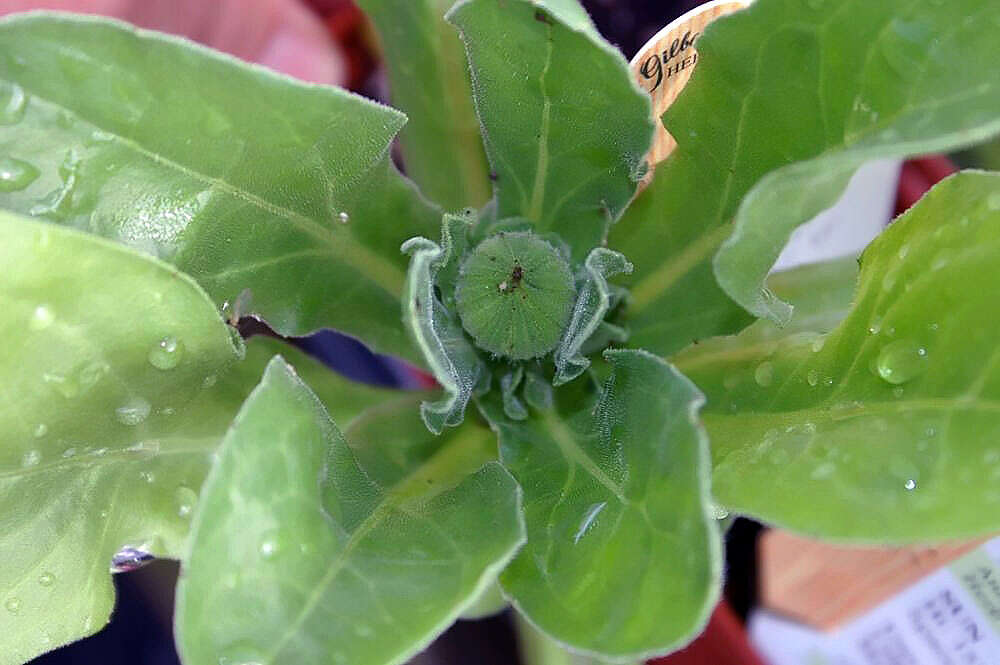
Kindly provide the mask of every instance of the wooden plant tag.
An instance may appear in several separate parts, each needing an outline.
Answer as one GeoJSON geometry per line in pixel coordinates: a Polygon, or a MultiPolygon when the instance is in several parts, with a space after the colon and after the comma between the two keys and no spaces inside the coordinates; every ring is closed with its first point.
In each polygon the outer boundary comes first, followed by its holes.
{"type": "MultiPolygon", "coordinates": [[[[698,55],[693,46],[708,24],[720,17],[748,7],[754,0],[713,0],[686,13],[669,24],[658,33],[637,53],[630,66],[640,86],[649,92],[652,98],[654,117],[659,119],[674,102],[689,80],[698,60],[698,55]]],[[[644,187],[651,181],[655,167],[672,153],[678,144],[660,121],[648,158],[649,169],[640,187],[644,187]]]]}

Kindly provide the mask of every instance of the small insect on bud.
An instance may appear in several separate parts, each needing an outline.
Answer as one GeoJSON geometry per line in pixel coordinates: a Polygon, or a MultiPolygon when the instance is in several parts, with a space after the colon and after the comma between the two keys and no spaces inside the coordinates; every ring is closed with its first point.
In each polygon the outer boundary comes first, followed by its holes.
{"type": "Polygon", "coordinates": [[[498,356],[521,360],[542,356],[556,347],[567,325],[576,296],[573,277],[567,262],[553,246],[530,232],[508,232],[491,236],[478,245],[462,264],[456,289],[457,307],[463,326],[481,348],[498,356]]]}

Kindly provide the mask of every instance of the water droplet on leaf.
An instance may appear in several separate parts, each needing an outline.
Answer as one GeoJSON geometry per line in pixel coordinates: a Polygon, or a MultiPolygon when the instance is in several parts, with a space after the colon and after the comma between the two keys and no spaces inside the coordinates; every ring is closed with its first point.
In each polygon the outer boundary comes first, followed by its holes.
{"type": "Polygon", "coordinates": [[[55,580],[55,576],[49,572],[43,572],[39,577],[38,581],[41,586],[45,587],[49,587],[53,585],[55,580]]]}
{"type": "Polygon", "coordinates": [[[39,170],[31,164],[25,161],[8,157],[0,158],[0,192],[11,192],[23,190],[36,180],[40,174],[39,170]]]}
{"type": "Polygon", "coordinates": [[[151,365],[160,370],[169,370],[175,368],[180,362],[183,356],[184,348],[183,342],[171,336],[166,336],[159,341],[150,351],[148,355],[148,359],[151,365]]]}
{"type": "Polygon", "coordinates": [[[893,384],[901,384],[911,380],[926,370],[927,360],[927,351],[912,339],[901,339],[888,344],[881,349],[876,362],[877,373],[884,380],[893,384]]]}
{"type": "Polygon", "coordinates": [[[155,560],[155,557],[149,552],[145,546],[126,546],[119,550],[112,558],[110,569],[111,573],[120,573],[133,571],[155,560]]]}
{"type": "Polygon", "coordinates": [[[17,598],[9,598],[5,603],[5,607],[7,611],[13,614],[17,614],[20,610],[21,606],[21,601],[17,598]]]}
{"type": "Polygon", "coordinates": [[[913,479],[907,479],[904,484],[904,488],[909,491],[911,491],[915,489],[917,485],[916,481],[913,479]]]}
{"type": "Polygon", "coordinates": [[[48,432],[48,426],[44,423],[39,423],[33,428],[32,433],[34,438],[39,439],[44,437],[48,432]]]}
{"type": "Polygon", "coordinates": [[[30,467],[35,466],[41,462],[41,453],[37,450],[30,450],[25,452],[22,459],[22,467],[30,467]]]}
{"type": "Polygon", "coordinates": [[[345,224],[349,223],[350,219],[349,212],[343,211],[338,214],[338,219],[340,223],[345,224]]]}
{"type": "Polygon", "coordinates": [[[54,314],[50,308],[46,305],[39,305],[34,310],[28,325],[30,331],[41,331],[49,327],[53,322],[55,318],[54,314]]]}
{"type": "Polygon", "coordinates": [[[183,486],[179,486],[175,493],[175,498],[177,505],[178,516],[185,519],[190,518],[198,499],[197,493],[189,487],[183,486]]]}
{"type": "Polygon", "coordinates": [[[140,397],[134,397],[124,405],[116,409],[115,414],[117,420],[124,425],[129,426],[135,426],[141,424],[149,415],[151,408],[150,402],[140,397]]]}
{"type": "Polygon", "coordinates": [[[773,363],[766,361],[756,367],[754,374],[754,379],[757,384],[762,387],[768,387],[773,384],[774,374],[773,363]]]}

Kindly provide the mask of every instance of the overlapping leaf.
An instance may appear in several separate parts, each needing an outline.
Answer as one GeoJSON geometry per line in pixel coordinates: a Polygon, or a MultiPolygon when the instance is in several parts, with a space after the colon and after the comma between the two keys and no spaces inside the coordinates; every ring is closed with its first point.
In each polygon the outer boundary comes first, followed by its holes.
{"type": "Polygon", "coordinates": [[[623,56],[600,37],[577,0],[463,0],[447,16],[460,30],[469,56],[476,107],[483,128],[486,148],[496,179],[498,218],[524,217],[532,221],[539,232],[556,232],[571,247],[574,260],[581,263],[589,251],[603,242],[610,224],[617,220],[633,195],[653,132],[649,98],[634,84],[623,56]]]}
{"type": "Polygon", "coordinates": [[[718,531],[708,515],[708,456],[705,437],[695,418],[702,397],[691,384],[660,359],[639,351],[606,352],[613,370],[602,390],[582,379],[558,389],[552,409],[531,412],[526,420],[508,420],[497,397],[483,403],[483,409],[500,436],[501,459],[524,489],[528,543],[504,573],[500,580],[517,607],[546,633],[573,648],[617,659],[662,653],[685,643],[701,628],[718,595],[720,568],[718,531]]]}
{"type": "Polygon", "coordinates": [[[178,595],[177,633],[182,654],[189,664],[327,662],[355,665],[385,665],[403,662],[441,631],[493,581],[523,540],[519,491],[511,476],[493,461],[489,431],[470,423],[440,439],[421,428],[414,398],[358,417],[340,434],[319,402],[280,359],[275,359],[239,414],[222,447],[219,460],[207,482],[194,526],[193,545],[178,595]]]}
{"type": "Polygon", "coordinates": [[[966,537],[996,530],[1000,524],[993,507],[1000,502],[1000,464],[998,391],[1000,387],[1000,346],[996,337],[994,294],[1000,283],[996,267],[1000,257],[1000,174],[966,173],[945,181],[873,243],[863,255],[858,297],[848,317],[828,336],[805,333],[740,346],[739,339],[709,344],[677,359],[680,367],[708,394],[708,404],[702,415],[712,440],[715,497],[727,507],[818,536],[855,541],[919,541],[966,537]]]}
{"type": "Polygon", "coordinates": [[[112,555],[125,544],[162,556],[179,556],[187,532],[191,511],[213,450],[236,408],[226,408],[230,393],[212,383],[236,361],[239,350],[210,300],[191,280],[165,264],[98,238],[3,213],[0,217],[0,300],[4,313],[0,320],[0,385],[0,549],[4,552],[0,575],[0,605],[3,617],[0,635],[0,664],[16,664],[101,628],[112,610],[113,594],[109,571],[112,555]]]}
{"type": "Polygon", "coordinates": [[[653,183],[611,233],[610,246],[624,253],[637,267],[629,281],[633,297],[629,315],[632,344],[666,355],[699,338],[736,331],[750,320],[731,304],[723,289],[754,314],[786,319],[787,309],[761,291],[764,278],[794,227],[835,202],[856,167],[874,157],[944,150],[983,139],[1000,129],[1000,92],[990,66],[1000,55],[993,33],[1000,16],[996,4],[969,0],[915,3],[908,0],[820,2],[760,0],[750,8],[714,23],[698,41],[699,63],[692,80],[663,120],[680,144],[673,157],[659,166],[653,183]],[[715,272],[723,288],[715,284],[710,259],[733,230],[734,217],[737,230],[717,258],[715,272]]]}
{"type": "Polygon", "coordinates": [[[400,134],[401,144],[407,173],[431,199],[451,210],[483,205],[490,197],[489,171],[472,100],[468,69],[462,45],[454,29],[444,21],[444,13],[454,4],[454,0],[362,0],[358,3],[372,19],[379,33],[390,80],[392,103],[408,115],[409,121],[400,134]]]}
{"type": "Polygon", "coordinates": [[[380,351],[416,357],[399,322],[399,300],[405,276],[405,261],[397,249],[406,238],[436,229],[438,215],[388,163],[389,144],[406,119],[399,113],[336,89],[300,83],[176,39],[101,19],[37,13],[0,21],[0,150],[23,174],[0,189],[0,206],[112,238],[166,259],[194,277],[219,304],[250,288],[253,309],[284,334],[300,334],[325,326],[347,331],[380,351]]]}

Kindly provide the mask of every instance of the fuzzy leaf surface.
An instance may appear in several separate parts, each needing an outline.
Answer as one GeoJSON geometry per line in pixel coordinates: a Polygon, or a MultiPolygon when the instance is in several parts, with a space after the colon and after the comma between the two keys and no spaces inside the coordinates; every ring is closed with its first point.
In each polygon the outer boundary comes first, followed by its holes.
{"type": "Polygon", "coordinates": [[[378,30],[390,81],[392,104],[407,114],[410,120],[399,135],[407,173],[431,199],[450,210],[482,206],[490,197],[489,169],[472,100],[470,80],[463,47],[453,27],[445,23],[444,16],[455,0],[361,0],[359,4],[370,17],[378,30]]]}
{"type": "Polygon", "coordinates": [[[333,88],[305,84],[180,40],[104,19],[56,14],[28,14],[0,20],[0,151],[35,176],[0,192],[0,206],[114,239],[167,260],[195,278],[217,303],[234,300],[245,288],[252,291],[251,309],[282,334],[298,335],[326,326],[347,332],[380,351],[418,359],[399,321],[399,302],[407,266],[397,247],[410,236],[435,231],[439,216],[393,168],[388,158],[389,144],[406,119],[401,113],[333,88]]]}
{"type": "Polygon", "coordinates": [[[472,424],[436,439],[421,427],[413,399],[399,412],[380,410],[371,416],[361,416],[346,428],[347,443],[317,399],[279,357],[271,362],[259,387],[248,398],[221,447],[220,459],[208,478],[193,528],[192,547],[178,594],[177,634],[181,652],[190,665],[215,665],[220,662],[329,662],[356,665],[389,665],[404,662],[447,626],[489,586],[523,540],[519,490],[510,475],[491,459],[490,433],[472,424]]]}
{"type": "Polygon", "coordinates": [[[1000,54],[993,32],[1000,15],[997,4],[965,0],[936,3],[906,0],[819,2],[758,0],[750,8],[714,22],[698,42],[699,63],[691,81],[663,121],[680,144],[676,152],[658,168],[654,180],[612,232],[609,245],[625,254],[637,267],[629,281],[633,299],[628,315],[632,344],[666,356],[696,339],[737,331],[751,321],[725,294],[754,314],[786,321],[789,309],[762,289],[765,276],[794,228],[833,204],[856,169],[868,159],[948,150],[985,139],[1000,130],[1000,89],[989,66],[1000,54]],[[711,259],[718,249],[714,272],[711,259]]]}
{"type": "Polygon", "coordinates": [[[1000,346],[997,342],[993,299],[1000,282],[995,268],[1000,257],[1000,242],[995,230],[1000,222],[1000,175],[969,172],[943,182],[871,244],[863,256],[857,297],[846,319],[826,336],[804,332],[744,346],[725,339],[719,349],[699,348],[692,358],[678,357],[678,366],[709,395],[703,418],[711,436],[714,465],[713,493],[725,507],[816,536],[849,541],[900,542],[966,538],[1000,528],[994,507],[999,502],[1000,436],[1000,346]]]}
{"type": "Polygon", "coordinates": [[[573,260],[581,263],[589,251],[605,239],[609,225],[617,220],[636,190],[636,180],[651,140],[653,130],[649,98],[633,81],[621,52],[603,41],[577,0],[466,0],[454,6],[447,18],[460,29],[472,71],[472,88],[489,158],[496,178],[497,218],[524,217],[532,221],[538,233],[555,232],[571,247],[573,260]]]}
{"type": "Polygon", "coordinates": [[[507,419],[497,397],[482,401],[482,408],[500,437],[501,462],[514,474],[524,491],[528,543],[500,578],[502,584],[517,608],[551,637],[577,650],[614,659],[639,658],[679,648],[699,632],[718,596],[721,571],[719,533],[708,514],[708,443],[696,419],[702,398],[693,385],[662,360],[640,351],[609,351],[610,377],[601,390],[591,381],[578,380],[555,391],[555,406],[545,411],[532,410],[525,421],[507,419]]]}

